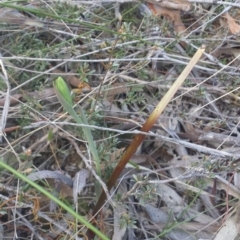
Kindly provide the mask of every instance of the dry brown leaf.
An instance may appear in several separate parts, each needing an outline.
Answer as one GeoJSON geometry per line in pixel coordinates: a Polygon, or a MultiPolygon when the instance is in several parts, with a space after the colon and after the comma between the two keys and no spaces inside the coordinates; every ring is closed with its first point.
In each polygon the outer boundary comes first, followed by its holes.
{"type": "Polygon", "coordinates": [[[56,73],[57,73],[65,79],[66,79],[66,80],[70,85],[74,87],[78,87],[81,83],[81,81],[76,76],[72,75],[69,72],[69,75],[66,75],[66,73],[60,70],[56,69],[55,69],[51,72],[56,73]]]}
{"type": "Polygon", "coordinates": [[[90,84],[89,86],[88,84],[84,82],[79,82],[81,83],[77,86],[79,87],[71,90],[76,94],[81,94],[84,90],[88,91],[86,90],[91,90],[90,84]]]}
{"type": "MultiPolygon", "coordinates": [[[[12,96],[10,96],[10,106],[14,105],[18,103],[19,103],[20,99],[23,95],[21,94],[16,94],[12,96]]],[[[4,106],[5,100],[5,98],[1,98],[0,101],[0,106],[4,106]]]]}
{"type": "Polygon", "coordinates": [[[147,0],[148,3],[156,4],[160,6],[161,7],[177,10],[188,11],[190,10],[191,6],[190,2],[189,2],[185,0],[169,0],[171,1],[167,0],[167,1],[165,0],[156,2],[158,1],[154,0],[147,0]]]}
{"type": "MultiPolygon", "coordinates": [[[[55,96],[55,92],[54,88],[49,88],[45,89],[41,91],[38,91],[27,93],[31,96],[39,99],[39,100],[43,99],[45,100],[53,96],[55,96]]],[[[24,95],[23,96],[24,98],[24,95]]]]}
{"type": "Polygon", "coordinates": [[[118,160],[119,156],[121,156],[123,153],[125,149],[126,148],[122,148],[118,149],[110,155],[110,161],[112,162],[116,162],[118,160]]]}
{"type": "Polygon", "coordinates": [[[174,10],[163,7],[157,4],[148,3],[148,6],[154,15],[158,16],[162,16],[165,17],[173,23],[175,31],[179,33],[185,31],[186,29],[181,19],[180,12],[179,10],[174,10]]]}
{"type": "Polygon", "coordinates": [[[240,33],[240,25],[236,23],[234,19],[227,13],[225,16],[226,17],[229,29],[232,34],[236,34],[240,33]]]}
{"type": "Polygon", "coordinates": [[[126,93],[127,93],[128,89],[126,84],[124,83],[114,82],[116,83],[114,83],[111,85],[111,89],[108,89],[107,92],[106,99],[111,102],[113,101],[115,95],[116,96],[117,94],[126,93]]]}
{"type": "Polygon", "coordinates": [[[78,194],[80,194],[83,189],[86,185],[86,181],[89,176],[89,171],[85,169],[81,169],[81,170],[77,172],[74,178],[73,185],[73,196],[74,202],[76,205],[78,198],[78,194]]]}
{"type": "Polygon", "coordinates": [[[229,55],[233,55],[236,59],[240,54],[240,48],[236,48],[230,47],[229,48],[223,47],[225,48],[221,48],[217,49],[217,52],[218,56],[222,54],[229,55]]]}
{"type": "MultiPolygon", "coordinates": [[[[10,106],[18,104],[20,101],[24,101],[24,99],[28,96],[36,97],[37,98],[42,99],[46,99],[50,97],[55,95],[55,91],[54,88],[53,88],[44,89],[44,90],[40,92],[29,92],[31,93],[26,92],[25,94],[17,94],[10,96],[10,106]]],[[[0,106],[4,106],[5,100],[5,98],[1,98],[0,101],[0,106]]]]}
{"type": "Polygon", "coordinates": [[[193,142],[198,142],[199,139],[198,139],[201,134],[199,130],[195,128],[194,128],[192,124],[187,122],[183,122],[183,127],[185,131],[184,133],[178,133],[179,136],[185,139],[188,139],[192,141],[193,142]]]}
{"type": "Polygon", "coordinates": [[[214,239],[215,240],[235,239],[239,239],[239,237],[237,237],[239,233],[239,218],[238,214],[232,215],[234,214],[230,213],[231,217],[228,217],[228,218],[224,224],[223,223],[221,228],[216,235],[214,239]]]}

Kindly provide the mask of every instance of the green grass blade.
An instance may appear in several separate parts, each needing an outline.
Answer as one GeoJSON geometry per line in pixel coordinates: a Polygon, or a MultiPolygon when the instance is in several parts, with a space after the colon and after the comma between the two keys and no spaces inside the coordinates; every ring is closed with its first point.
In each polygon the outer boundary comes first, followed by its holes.
{"type": "MultiPolygon", "coordinates": [[[[64,96],[66,95],[61,93],[63,92],[60,92],[57,86],[56,82],[55,81],[54,86],[58,99],[64,108],[69,114],[77,123],[82,124],[88,125],[88,122],[83,110],[82,109],[80,106],[80,113],[81,117],[79,117],[75,110],[74,110],[72,105],[69,103],[68,99],[65,99],[64,96]]],[[[100,161],[100,159],[98,153],[90,128],[88,128],[82,127],[85,137],[89,145],[90,150],[94,160],[96,167],[96,171],[99,176],[101,176],[100,161]]],[[[67,90],[69,91],[68,87],[67,90]]]]}
{"type": "Polygon", "coordinates": [[[83,217],[78,214],[71,208],[65,204],[57,198],[48,192],[43,188],[34,182],[29,179],[25,176],[11,167],[5,163],[4,163],[2,158],[0,158],[0,167],[1,167],[7,170],[13,174],[18,178],[22,180],[30,185],[43,194],[60,206],[75,217],[78,220],[102,239],[105,240],[109,240],[109,238],[107,237],[101,232],[97,229],[91,224],[83,217]]]}

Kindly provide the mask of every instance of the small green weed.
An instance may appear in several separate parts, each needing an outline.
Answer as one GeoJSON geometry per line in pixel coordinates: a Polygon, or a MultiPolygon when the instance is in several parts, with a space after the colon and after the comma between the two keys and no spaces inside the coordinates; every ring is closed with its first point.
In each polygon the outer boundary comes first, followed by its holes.
{"type": "Polygon", "coordinates": [[[128,214],[127,213],[123,213],[121,216],[120,221],[120,228],[126,227],[131,228],[136,228],[136,224],[138,222],[132,217],[128,214]]]}
{"type": "Polygon", "coordinates": [[[84,62],[85,63],[80,63],[78,68],[77,71],[79,75],[79,79],[82,81],[86,82],[87,83],[89,82],[88,78],[96,71],[94,70],[90,70],[89,65],[88,63],[84,62]]]}

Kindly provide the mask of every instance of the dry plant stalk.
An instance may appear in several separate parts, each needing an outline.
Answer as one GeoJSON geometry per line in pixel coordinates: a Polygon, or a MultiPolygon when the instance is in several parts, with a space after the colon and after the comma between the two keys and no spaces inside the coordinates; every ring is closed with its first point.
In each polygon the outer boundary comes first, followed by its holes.
{"type": "MultiPolygon", "coordinates": [[[[182,84],[201,57],[205,50],[205,45],[197,51],[183,71],[156,107],[142,127],[140,131],[145,132],[149,132],[152,127],[155,123],[161,114],[173,97],[182,84]]],[[[135,137],[127,149],[122,156],[120,160],[114,170],[107,184],[109,192],[113,186],[126,165],[144,139],[146,135],[139,134],[135,136],[135,137]]],[[[106,198],[105,192],[103,190],[93,211],[93,215],[95,218],[103,205],[106,198]]],[[[87,235],[88,235],[89,239],[94,239],[94,233],[88,231],[87,235]]]]}

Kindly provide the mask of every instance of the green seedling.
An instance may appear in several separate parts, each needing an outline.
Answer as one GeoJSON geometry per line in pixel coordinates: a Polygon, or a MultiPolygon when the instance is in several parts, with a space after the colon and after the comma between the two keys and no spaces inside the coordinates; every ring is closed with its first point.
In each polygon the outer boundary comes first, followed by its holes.
{"type": "MultiPolygon", "coordinates": [[[[79,124],[89,125],[88,122],[87,117],[86,117],[84,112],[80,105],[78,107],[80,112],[80,116],[77,114],[73,107],[73,103],[72,99],[71,94],[68,87],[63,78],[59,77],[58,77],[54,83],[53,83],[56,94],[59,101],[67,112],[68,112],[73,119],[79,124]]],[[[96,166],[96,171],[99,176],[101,176],[100,162],[100,158],[97,150],[96,145],[93,139],[92,133],[90,128],[86,127],[82,127],[83,132],[85,137],[87,141],[96,166]]],[[[96,183],[96,188],[97,194],[98,196],[101,190],[101,189],[98,183],[96,183]]]]}

